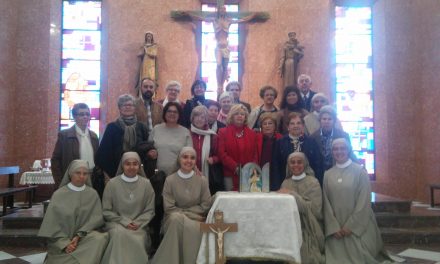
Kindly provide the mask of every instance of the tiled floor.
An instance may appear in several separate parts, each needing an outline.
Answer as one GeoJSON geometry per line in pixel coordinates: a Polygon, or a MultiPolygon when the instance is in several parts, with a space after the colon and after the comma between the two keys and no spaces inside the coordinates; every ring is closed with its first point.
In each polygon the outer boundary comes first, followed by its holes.
{"type": "MultiPolygon", "coordinates": [[[[42,264],[44,260],[46,254],[44,249],[40,248],[28,248],[4,247],[0,249],[0,264],[42,264]]],[[[401,258],[406,260],[402,263],[415,264],[436,264],[440,262],[433,260],[434,261],[420,259],[416,258],[404,257],[397,255],[399,253],[409,248],[407,246],[391,245],[386,247],[389,252],[401,258]]],[[[413,246],[410,248],[425,250],[430,251],[434,254],[440,252],[440,245],[435,246],[413,246]]]]}
{"type": "MultiPolygon", "coordinates": [[[[41,247],[0,247],[0,264],[19,264],[23,263],[42,264],[44,260],[46,253],[45,254],[46,249],[41,247]]],[[[404,257],[397,255],[409,248],[430,251],[435,254],[429,254],[433,256],[440,251],[440,244],[437,245],[428,245],[430,246],[422,245],[386,245],[386,249],[392,254],[404,259],[406,261],[402,263],[419,264],[440,264],[440,260],[425,260],[418,258],[404,257]]],[[[440,211],[427,210],[429,205],[420,204],[411,208],[410,216],[440,216],[440,211]]],[[[32,209],[25,213],[28,215],[16,215],[19,217],[35,217],[40,215],[42,210],[41,205],[37,205],[32,209]]],[[[379,195],[376,198],[380,200],[386,199],[379,195]]],[[[1,220],[0,223],[0,232],[6,232],[9,230],[1,230],[1,220]]],[[[29,231],[23,228],[22,232],[27,232],[29,231]]],[[[17,233],[17,230],[12,231],[17,233]]]]}
{"type": "Polygon", "coordinates": [[[42,264],[46,255],[45,249],[39,248],[10,248],[4,247],[6,248],[0,248],[0,264],[42,264]]]}

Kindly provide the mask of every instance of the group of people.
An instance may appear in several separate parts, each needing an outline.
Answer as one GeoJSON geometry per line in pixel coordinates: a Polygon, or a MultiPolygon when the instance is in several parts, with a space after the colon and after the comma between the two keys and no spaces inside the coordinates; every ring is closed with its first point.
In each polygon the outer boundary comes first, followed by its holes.
{"type": "Polygon", "coordinates": [[[301,249],[301,263],[378,263],[385,258],[382,241],[370,204],[370,187],[368,175],[351,151],[351,144],[326,96],[310,90],[312,78],[303,74],[298,77],[298,86],[285,87],[279,109],[274,104],[279,92],[272,86],[261,87],[259,95],[263,104],[253,109],[240,99],[241,85],[237,82],[228,83],[225,92],[219,95],[218,101],[205,99],[206,85],[202,80],[195,81],[191,87],[192,98],[183,103],[179,100],[180,84],[174,80],[166,86],[166,98],[160,101],[153,100],[157,86],[153,80],[146,78],[141,81],[137,98],[127,94],[118,98],[119,118],[107,126],[99,144],[97,135],[87,128],[91,112],[86,104],[77,104],[71,109],[76,125],[60,132],[52,158],[52,171],[59,189],[53,195],[40,230],[40,236],[49,237],[47,263],[146,263],[152,254],[152,263],[195,263],[201,239],[200,222],[204,222],[211,205],[211,196],[218,191],[238,191],[241,167],[250,162],[263,166],[270,164],[270,190],[294,196],[299,210],[303,237],[301,249]]]}

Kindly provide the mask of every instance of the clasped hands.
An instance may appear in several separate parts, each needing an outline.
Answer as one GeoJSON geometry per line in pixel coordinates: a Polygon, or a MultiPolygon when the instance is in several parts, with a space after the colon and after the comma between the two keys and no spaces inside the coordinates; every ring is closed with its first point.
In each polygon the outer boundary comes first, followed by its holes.
{"type": "Polygon", "coordinates": [[[352,233],[353,232],[349,229],[345,227],[342,228],[342,229],[334,233],[333,236],[337,239],[341,239],[346,236],[350,236],[352,233]]]}
{"type": "Polygon", "coordinates": [[[77,247],[78,243],[80,239],[80,237],[79,236],[75,236],[67,246],[66,245],[65,252],[69,254],[75,251],[77,247]]]}
{"type": "Polygon", "coordinates": [[[136,224],[132,222],[133,223],[129,223],[126,227],[127,229],[135,231],[139,228],[139,225],[136,224]]]}

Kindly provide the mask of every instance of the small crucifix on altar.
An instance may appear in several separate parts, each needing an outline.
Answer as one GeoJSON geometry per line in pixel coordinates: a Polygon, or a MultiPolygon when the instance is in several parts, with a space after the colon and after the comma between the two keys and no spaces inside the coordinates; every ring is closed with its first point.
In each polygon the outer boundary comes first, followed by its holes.
{"type": "Polygon", "coordinates": [[[229,80],[228,66],[229,62],[229,56],[230,52],[228,38],[230,25],[234,23],[242,23],[252,21],[265,21],[269,18],[269,14],[265,12],[227,12],[224,4],[224,0],[217,0],[217,12],[187,11],[172,11],[170,16],[174,19],[179,21],[197,20],[209,22],[213,23],[214,31],[217,44],[215,51],[215,56],[217,64],[216,70],[217,88],[217,94],[219,95],[223,92],[223,88],[225,81],[229,80]]]}
{"type": "Polygon", "coordinates": [[[215,234],[216,238],[216,264],[222,264],[226,263],[226,259],[224,253],[224,234],[228,232],[238,232],[238,227],[237,223],[223,223],[223,212],[219,210],[215,210],[214,215],[215,223],[200,223],[200,230],[203,232],[211,232],[215,234]]]}

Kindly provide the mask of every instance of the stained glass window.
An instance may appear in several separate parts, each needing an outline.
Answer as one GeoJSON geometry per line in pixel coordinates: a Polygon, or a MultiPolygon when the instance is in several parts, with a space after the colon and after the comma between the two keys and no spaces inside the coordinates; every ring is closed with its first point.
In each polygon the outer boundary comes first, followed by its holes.
{"type": "Polygon", "coordinates": [[[338,116],[342,124],[344,129],[350,136],[353,149],[357,157],[367,170],[371,179],[375,179],[375,158],[374,135],[373,102],[372,48],[372,40],[371,7],[336,7],[335,14],[335,25],[336,29],[335,36],[336,70],[336,104],[338,116]]]}
{"type": "Polygon", "coordinates": [[[100,104],[101,74],[100,58],[101,50],[101,1],[63,1],[62,36],[61,86],[60,129],[65,129],[70,127],[74,122],[71,110],[75,103],[85,103],[90,107],[91,113],[90,129],[99,135],[100,104]]]}
{"type": "MultiPolygon", "coordinates": [[[[217,99],[217,90],[216,69],[217,65],[215,57],[216,40],[212,23],[202,22],[201,37],[201,77],[207,84],[207,91],[205,95],[207,98],[215,100],[217,99]]],[[[239,71],[239,35],[238,24],[232,24],[229,29],[229,41],[230,57],[228,67],[229,81],[238,81],[239,71]]],[[[216,12],[216,4],[202,4],[202,11],[216,12]]],[[[225,5],[227,12],[238,12],[239,8],[237,4],[233,4],[229,5],[225,5]]]]}

